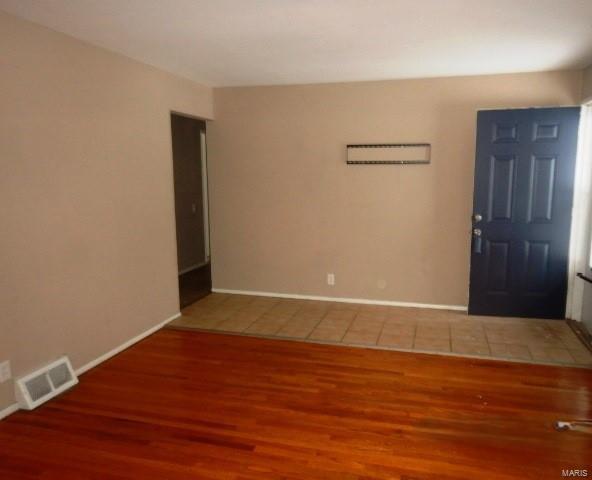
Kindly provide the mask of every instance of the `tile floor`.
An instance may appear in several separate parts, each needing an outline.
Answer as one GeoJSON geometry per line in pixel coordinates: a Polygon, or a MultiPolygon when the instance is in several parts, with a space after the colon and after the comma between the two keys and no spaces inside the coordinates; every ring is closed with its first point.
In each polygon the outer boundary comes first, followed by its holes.
{"type": "Polygon", "coordinates": [[[184,309],[182,317],[171,322],[170,326],[240,334],[379,348],[472,356],[531,362],[592,367],[592,354],[580,341],[565,321],[469,316],[463,312],[403,307],[396,307],[262,297],[213,293],[184,309]]]}

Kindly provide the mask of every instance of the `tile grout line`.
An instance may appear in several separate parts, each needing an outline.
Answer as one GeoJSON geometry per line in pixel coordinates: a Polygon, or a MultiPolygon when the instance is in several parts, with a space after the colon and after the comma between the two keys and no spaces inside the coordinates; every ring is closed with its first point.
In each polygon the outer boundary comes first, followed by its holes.
{"type": "Polygon", "coordinates": [[[382,324],[376,340],[376,345],[378,346],[382,335],[386,324],[386,313],[382,324]]]}
{"type": "MultiPolygon", "coordinates": [[[[257,333],[251,333],[247,332],[247,330],[263,317],[263,316],[271,311],[276,306],[282,304],[281,300],[274,304],[268,309],[264,312],[244,330],[244,333],[248,335],[257,335],[257,333]]],[[[284,323],[282,324],[281,324],[276,332],[270,335],[274,337],[277,337],[282,328],[284,327],[285,323],[284,323]]],[[[301,305],[288,319],[286,319],[286,323],[291,318],[301,309],[301,305]]]]}
{"type": "Polygon", "coordinates": [[[268,309],[264,311],[258,316],[245,328],[240,332],[243,333],[245,332],[255,323],[264,315],[273,309],[273,307],[279,303],[279,302],[276,303],[271,305],[268,309]]]}
{"type": "Polygon", "coordinates": [[[280,333],[283,328],[299,313],[304,309],[305,303],[300,303],[302,304],[298,304],[298,307],[289,318],[287,318],[285,322],[281,325],[280,329],[276,332],[276,335],[280,333]]]}
{"type": "Polygon", "coordinates": [[[339,341],[339,343],[346,345],[343,342],[344,339],[353,324],[359,313],[359,311],[356,311],[355,315],[353,317],[350,321],[344,333],[341,337],[339,341]]]}
{"type": "Polygon", "coordinates": [[[412,348],[414,351],[415,347],[418,327],[417,322],[416,322],[414,326],[414,330],[412,342],[412,348]]]}
{"type": "Polygon", "coordinates": [[[304,340],[309,340],[312,334],[321,323],[325,317],[329,314],[330,310],[330,307],[325,313],[319,320],[317,323],[308,334],[304,338],[304,340]]]}

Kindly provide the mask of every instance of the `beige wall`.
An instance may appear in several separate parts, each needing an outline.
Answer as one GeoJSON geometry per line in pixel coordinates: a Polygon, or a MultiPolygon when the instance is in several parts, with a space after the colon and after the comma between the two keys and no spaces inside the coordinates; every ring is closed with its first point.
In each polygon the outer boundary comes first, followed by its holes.
{"type": "Polygon", "coordinates": [[[592,101],[592,65],[591,65],[585,69],[583,73],[582,98],[582,100],[587,101],[592,101]]]}
{"type": "Polygon", "coordinates": [[[212,234],[213,279],[215,288],[248,290],[455,305],[466,305],[468,290],[470,213],[471,215],[476,113],[477,109],[536,106],[573,105],[580,100],[581,72],[564,72],[339,84],[215,89],[216,120],[208,130],[212,234]],[[345,166],[346,143],[431,142],[433,164],[417,166],[345,166]],[[326,272],[336,273],[336,287],[326,286],[326,272]]]}
{"type": "MultiPolygon", "coordinates": [[[[10,358],[16,377],[62,354],[68,354],[77,368],[178,312],[173,193],[169,110],[210,118],[213,113],[211,90],[126,58],[83,43],[66,36],[0,13],[0,214],[2,233],[0,237],[0,361],[10,358]]],[[[0,410],[12,401],[5,386],[0,386],[0,410]]]]}

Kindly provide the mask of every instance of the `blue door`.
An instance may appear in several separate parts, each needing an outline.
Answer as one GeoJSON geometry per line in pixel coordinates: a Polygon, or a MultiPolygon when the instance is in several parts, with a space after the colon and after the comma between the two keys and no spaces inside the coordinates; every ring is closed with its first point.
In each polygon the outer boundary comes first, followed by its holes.
{"type": "Polygon", "coordinates": [[[477,120],[477,141],[473,208],[469,310],[470,314],[549,318],[564,318],[568,276],[568,260],[574,176],[580,109],[576,107],[480,111],[477,120]]]}

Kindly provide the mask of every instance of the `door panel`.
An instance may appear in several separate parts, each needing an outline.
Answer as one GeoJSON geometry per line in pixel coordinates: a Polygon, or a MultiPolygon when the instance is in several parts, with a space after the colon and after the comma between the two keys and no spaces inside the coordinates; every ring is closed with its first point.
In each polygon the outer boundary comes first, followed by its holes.
{"type": "Polygon", "coordinates": [[[553,193],[555,181],[555,172],[556,158],[553,156],[538,156],[533,155],[531,159],[530,171],[529,194],[529,199],[527,219],[528,223],[548,223],[552,221],[553,199],[553,193]]]}
{"type": "Polygon", "coordinates": [[[515,170],[516,161],[514,155],[494,155],[491,157],[489,190],[488,199],[488,217],[489,221],[511,221],[512,216],[515,170]]]}
{"type": "Polygon", "coordinates": [[[482,111],[478,113],[473,220],[469,312],[473,314],[551,318],[564,318],[567,287],[568,257],[575,162],[580,108],[570,107],[537,109],[482,111]]]}

